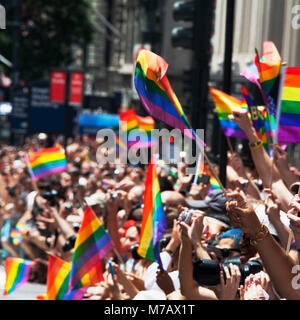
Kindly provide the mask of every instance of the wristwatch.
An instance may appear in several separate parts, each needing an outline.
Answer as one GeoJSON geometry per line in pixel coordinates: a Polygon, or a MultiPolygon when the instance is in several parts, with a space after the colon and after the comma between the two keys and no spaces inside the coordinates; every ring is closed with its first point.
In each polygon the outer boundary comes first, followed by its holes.
{"type": "Polygon", "coordinates": [[[250,244],[253,246],[257,246],[259,242],[263,240],[269,233],[269,232],[268,228],[264,225],[262,225],[261,229],[256,233],[254,237],[250,239],[250,244]]]}

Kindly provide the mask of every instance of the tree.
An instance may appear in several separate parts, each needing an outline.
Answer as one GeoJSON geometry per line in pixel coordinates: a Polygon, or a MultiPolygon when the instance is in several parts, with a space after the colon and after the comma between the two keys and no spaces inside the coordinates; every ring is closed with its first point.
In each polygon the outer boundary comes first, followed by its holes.
{"type": "MultiPolygon", "coordinates": [[[[45,77],[48,73],[51,67],[64,67],[69,65],[72,61],[72,45],[78,45],[82,46],[88,43],[92,40],[93,29],[91,19],[89,15],[90,4],[91,0],[46,0],[26,0],[21,2],[19,21],[20,41],[18,56],[18,62],[20,74],[20,79],[26,82],[36,80],[45,77]]],[[[0,46],[3,55],[10,59],[12,51],[11,29],[17,27],[13,25],[14,9],[11,5],[8,5],[7,12],[7,31],[0,33],[0,46]]]]}

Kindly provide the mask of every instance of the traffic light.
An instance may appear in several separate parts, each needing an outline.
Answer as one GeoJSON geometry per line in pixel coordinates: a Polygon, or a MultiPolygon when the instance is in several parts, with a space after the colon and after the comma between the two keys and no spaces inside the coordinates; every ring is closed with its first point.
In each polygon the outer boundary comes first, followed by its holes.
{"type": "Polygon", "coordinates": [[[206,1],[194,0],[186,1],[180,0],[182,1],[176,1],[173,5],[173,17],[175,21],[183,21],[191,24],[185,27],[179,26],[172,29],[171,34],[171,42],[174,47],[181,47],[187,49],[206,51],[210,56],[212,52],[212,47],[210,43],[214,30],[214,17],[216,4],[216,0],[204,0],[206,1]]]}
{"type": "Polygon", "coordinates": [[[207,115],[208,109],[208,89],[209,71],[212,54],[212,47],[211,40],[214,30],[214,19],[216,4],[216,0],[194,0],[184,1],[176,1],[173,5],[173,17],[175,21],[181,21],[185,22],[185,26],[176,26],[171,33],[171,42],[173,46],[191,50],[193,55],[192,59],[191,72],[185,71],[183,75],[183,91],[190,93],[191,99],[191,110],[190,115],[193,128],[206,130],[207,115]]]}
{"type": "MultiPolygon", "coordinates": [[[[193,49],[194,40],[194,30],[193,26],[189,27],[176,27],[172,30],[171,37],[171,42],[174,47],[180,47],[188,49],[193,49]]],[[[193,22],[195,14],[195,1],[191,1],[187,2],[183,1],[176,1],[173,6],[173,17],[175,21],[184,21],[193,22]]]]}

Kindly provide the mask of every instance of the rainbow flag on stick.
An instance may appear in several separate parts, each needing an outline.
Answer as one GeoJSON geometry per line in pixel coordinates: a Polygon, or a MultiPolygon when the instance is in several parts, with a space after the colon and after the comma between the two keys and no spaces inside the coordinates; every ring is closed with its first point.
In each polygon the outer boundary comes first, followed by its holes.
{"type": "Polygon", "coordinates": [[[204,164],[203,171],[198,174],[198,179],[197,183],[199,184],[200,178],[201,178],[203,174],[209,175],[210,177],[209,182],[211,186],[207,193],[209,193],[214,190],[220,190],[222,189],[216,178],[214,176],[210,171],[205,163],[204,164]]]}
{"type": "Polygon", "coordinates": [[[67,170],[68,166],[66,156],[62,149],[55,147],[50,148],[43,148],[39,150],[30,157],[28,157],[28,164],[30,172],[32,177],[35,181],[49,176],[53,174],[56,174],[61,172],[67,170]]]}
{"type": "Polygon", "coordinates": [[[120,113],[120,117],[121,127],[122,130],[127,132],[127,136],[132,130],[138,129],[138,119],[137,121],[135,110],[132,108],[124,112],[120,113]]]}
{"type": "Polygon", "coordinates": [[[247,137],[244,132],[234,121],[229,119],[228,116],[232,114],[233,108],[240,108],[248,110],[247,104],[242,101],[223,92],[214,88],[210,88],[210,92],[216,108],[217,113],[220,123],[222,129],[225,136],[238,138],[247,139],[247,137]]]}
{"type": "Polygon", "coordinates": [[[204,147],[205,145],[203,141],[199,138],[188,121],[186,116],[167,78],[166,73],[168,66],[167,62],[164,59],[152,52],[147,50],[141,50],[138,56],[136,64],[134,81],[137,92],[145,109],[150,115],[174,128],[178,129],[189,137],[195,139],[200,147],[204,147]]]}
{"type": "Polygon", "coordinates": [[[36,297],[40,300],[81,300],[86,289],[83,292],[82,288],[78,290],[74,290],[69,294],[69,279],[70,275],[71,265],[53,254],[49,254],[49,258],[47,276],[47,291],[46,295],[39,295],[36,297]]]}
{"type": "MultiPolygon", "coordinates": [[[[250,96],[248,92],[244,86],[241,87],[244,99],[247,103],[251,117],[252,122],[258,137],[262,142],[266,151],[270,154],[272,149],[271,146],[273,140],[269,121],[267,113],[265,106],[257,106],[253,99],[250,96]]],[[[275,129],[276,123],[275,116],[272,114],[270,114],[271,124],[273,129],[275,129]]]]}
{"type": "Polygon", "coordinates": [[[282,94],[279,125],[278,140],[279,142],[288,143],[300,143],[300,67],[287,67],[286,70],[284,84],[282,94]]]}
{"type": "Polygon", "coordinates": [[[275,45],[272,41],[264,41],[263,44],[263,54],[261,58],[259,58],[258,53],[255,58],[255,64],[258,70],[260,82],[262,89],[266,92],[270,92],[274,85],[276,80],[279,75],[281,62],[281,58],[279,53],[275,45]]]}
{"type": "Polygon", "coordinates": [[[5,296],[11,293],[22,285],[28,281],[29,277],[30,271],[34,263],[34,261],[18,258],[8,257],[5,261],[5,266],[6,280],[5,287],[3,293],[4,297],[5,296]]]}
{"type": "Polygon", "coordinates": [[[160,254],[158,244],[159,239],[163,235],[167,228],[167,224],[162,202],[161,197],[160,188],[153,158],[153,156],[148,167],[147,172],[145,187],[144,204],[142,221],[141,232],[138,250],[138,254],[144,258],[151,261],[155,262],[156,261],[162,269],[162,263],[160,258],[160,254]]]}
{"type": "Polygon", "coordinates": [[[112,240],[104,227],[91,208],[88,205],[85,210],[84,215],[75,244],[70,275],[70,289],[77,289],[95,284],[103,280],[101,260],[113,249],[114,245],[112,240]]]}

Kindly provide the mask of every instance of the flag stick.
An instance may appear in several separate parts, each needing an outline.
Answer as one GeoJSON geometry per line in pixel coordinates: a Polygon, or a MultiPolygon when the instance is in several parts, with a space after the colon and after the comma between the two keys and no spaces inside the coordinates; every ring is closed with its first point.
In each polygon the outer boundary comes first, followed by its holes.
{"type": "Polygon", "coordinates": [[[226,197],[227,192],[220,180],[214,169],[214,168],[210,161],[205,152],[204,151],[204,156],[212,173],[219,184],[223,192],[225,197],[226,197]]]}
{"type": "MultiPolygon", "coordinates": [[[[265,106],[268,118],[268,120],[270,128],[271,136],[274,141],[274,137],[272,127],[271,120],[270,116],[269,105],[267,101],[265,101],[266,105],[267,106],[265,106]]],[[[260,58],[259,53],[257,48],[255,48],[255,52],[258,57],[258,61],[259,73],[260,82],[263,82],[262,71],[260,63],[260,58]]]]}
{"type": "Polygon", "coordinates": [[[36,182],[33,177],[33,173],[29,164],[28,156],[26,156],[25,159],[27,167],[28,170],[31,177],[33,186],[35,191],[38,193],[39,193],[39,190],[36,182]]]}
{"type": "Polygon", "coordinates": [[[230,150],[231,154],[234,154],[234,152],[232,144],[230,138],[227,136],[225,136],[228,144],[228,146],[230,150]]]}
{"type": "Polygon", "coordinates": [[[285,62],[284,61],[281,65],[281,74],[279,88],[277,100],[276,117],[276,126],[275,135],[273,143],[277,145],[278,139],[279,124],[281,112],[281,105],[282,95],[285,78],[287,63],[285,62]]]}
{"type": "Polygon", "coordinates": [[[196,184],[197,184],[197,182],[200,170],[200,166],[201,162],[202,154],[200,154],[197,161],[197,165],[195,174],[193,183],[196,184]]]}
{"type": "MultiPolygon", "coordinates": [[[[278,143],[278,138],[279,126],[281,111],[281,105],[282,95],[285,78],[287,63],[285,62],[284,61],[281,65],[282,75],[281,73],[279,88],[277,100],[276,115],[276,125],[274,138],[273,143],[275,145],[279,144],[278,143]]],[[[270,177],[270,188],[272,188],[273,175],[274,163],[274,158],[272,155],[271,179],[270,177]]]]}
{"type": "Polygon", "coordinates": [[[121,264],[125,265],[124,261],[119,253],[115,247],[114,246],[113,251],[117,257],[118,259],[121,263],[121,264]]]}

